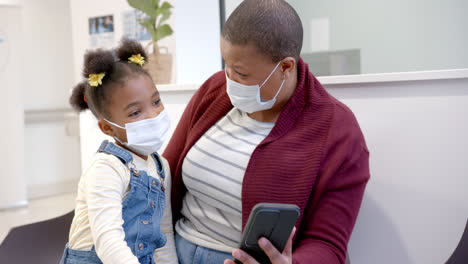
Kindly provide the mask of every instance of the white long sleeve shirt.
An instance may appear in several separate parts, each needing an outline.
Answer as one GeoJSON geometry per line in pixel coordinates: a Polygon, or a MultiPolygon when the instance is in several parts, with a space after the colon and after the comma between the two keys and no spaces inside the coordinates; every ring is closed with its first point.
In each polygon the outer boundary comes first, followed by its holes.
{"type": "MultiPolygon", "coordinates": [[[[71,226],[69,238],[69,248],[77,250],[90,250],[94,244],[97,255],[104,264],[110,263],[115,264],[121,263],[132,264],[139,264],[137,257],[133,254],[124,239],[125,235],[123,227],[122,208],[122,203],[129,193],[130,171],[118,158],[113,155],[102,153],[96,153],[90,166],[85,171],[80,179],[76,201],[75,216],[71,226]]],[[[171,177],[168,161],[161,157],[164,165],[165,175],[165,193],[166,205],[161,222],[161,229],[168,239],[165,246],[156,250],[154,255],[156,263],[178,263],[175,247],[170,198],[171,184],[171,177]]],[[[143,170],[157,179],[157,169],[153,158],[149,157],[145,160],[133,154],[133,162],[138,170],[143,170]]]]}

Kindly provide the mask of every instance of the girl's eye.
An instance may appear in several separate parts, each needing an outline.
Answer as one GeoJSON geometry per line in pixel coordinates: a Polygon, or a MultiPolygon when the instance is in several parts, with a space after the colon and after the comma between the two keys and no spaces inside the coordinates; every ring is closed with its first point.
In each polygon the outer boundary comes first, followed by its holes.
{"type": "Polygon", "coordinates": [[[161,100],[159,99],[158,99],[154,101],[153,104],[153,105],[158,106],[160,104],[161,100]]]}
{"type": "Polygon", "coordinates": [[[137,116],[140,112],[141,111],[134,111],[136,112],[132,112],[129,116],[129,117],[133,117],[137,116]]]}

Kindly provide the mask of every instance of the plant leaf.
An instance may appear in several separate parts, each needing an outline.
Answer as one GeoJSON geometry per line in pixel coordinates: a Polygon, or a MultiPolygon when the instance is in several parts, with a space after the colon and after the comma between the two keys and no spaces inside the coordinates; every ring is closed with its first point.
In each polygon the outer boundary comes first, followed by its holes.
{"type": "Polygon", "coordinates": [[[157,24],[158,26],[162,25],[165,21],[167,21],[171,14],[172,13],[170,9],[174,7],[169,3],[167,2],[164,2],[158,10],[157,12],[159,17],[160,14],[161,16],[157,24]]]}
{"type": "Polygon", "coordinates": [[[146,28],[151,35],[153,40],[155,40],[157,37],[157,32],[155,26],[155,22],[150,17],[146,17],[148,18],[140,19],[139,22],[142,26],[146,28]]]}
{"type": "Polygon", "coordinates": [[[159,7],[159,2],[161,1],[157,0],[152,0],[152,5],[154,9],[158,9],[159,7]]]}
{"type": "Polygon", "coordinates": [[[143,10],[144,6],[144,5],[143,1],[139,0],[127,0],[127,3],[132,7],[138,10],[143,10]]]}
{"type": "Polygon", "coordinates": [[[156,29],[156,38],[153,39],[156,41],[158,41],[172,34],[173,32],[172,28],[167,24],[165,24],[158,26],[156,29]]]}
{"type": "Polygon", "coordinates": [[[158,16],[158,14],[159,4],[160,0],[151,0],[151,4],[150,4],[153,11],[153,16],[151,16],[154,20],[155,22],[158,16]]]}
{"type": "MultiPolygon", "coordinates": [[[[157,6],[153,6],[153,2],[154,4],[155,0],[127,0],[128,4],[132,7],[143,12],[155,20],[158,14],[157,13],[157,6]]],[[[159,0],[156,0],[156,2],[159,2],[159,0]]]]}

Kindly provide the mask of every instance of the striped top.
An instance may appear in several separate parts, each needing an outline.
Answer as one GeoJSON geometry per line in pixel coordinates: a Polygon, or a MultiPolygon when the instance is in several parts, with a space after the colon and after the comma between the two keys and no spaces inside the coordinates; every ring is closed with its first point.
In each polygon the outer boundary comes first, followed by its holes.
{"type": "MultiPolygon", "coordinates": [[[[139,264],[138,260],[127,245],[123,228],[122,209],[122,203],[129,193],[130,171],[118,158],[113,155],[102,153],[96,153],[91,164],[84,172],[80,180],[76,201],[75,216],[71,226],[68,245],[71,249],[80,250],[90,250],[94,246],[100,260],[104,263],[130,263],[139,264]]],[[[166,205],[161,222],[161,229],[168,239],[165,246],[155,251],[155,263],[179,263],[175,249],[170,198],[171,178],[169,167],[166,159],[162,159],[166,176],[165,181],[165,193],[166,205]]],[[[157,169],[154,160],[150,157],[145,160],[131,153],[133,158],[133,162],[138,170],[144,170],[150,175],[157,175],[157,169]]]]}
{"type": "Polygon", "coordinates": [[[268,123],[260,122],[249,117],[246,113],[234,108],[209,129],[197,142],[188,153],[182,165],[182,175],[184,183],[188,190],[183,200],[182,213],[183,217],[176,224],[176,231],[185,239],[198,245],[217,250],[229,252],[238,247],[241,238],[242,228],[242,214],[241,193],[244,174],[252,153],[256,147],[270,132],[275,123],[268,123]]]}

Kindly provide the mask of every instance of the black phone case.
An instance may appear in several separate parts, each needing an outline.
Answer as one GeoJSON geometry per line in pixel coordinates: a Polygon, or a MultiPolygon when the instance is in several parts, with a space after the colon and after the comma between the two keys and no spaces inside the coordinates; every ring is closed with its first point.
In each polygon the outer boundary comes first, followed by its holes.
{"type": "MultiPolygon", "coordinates": [[[[253,257],[260,263],[271,263],[268,257],[258,245],[258,239],[261,237],[265,237],[282,253],[290,234],[300,214],[300,210],[298,206],[291,204],[269,203],[259,203],[253,207],[246,224],[239,248],[241,249],[253,257]]],[[[242,263],[236,260],[235,260],[236,263],[242,263]]]]}

